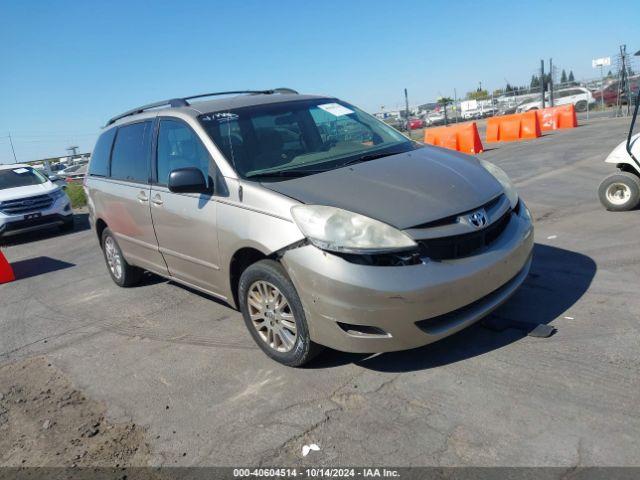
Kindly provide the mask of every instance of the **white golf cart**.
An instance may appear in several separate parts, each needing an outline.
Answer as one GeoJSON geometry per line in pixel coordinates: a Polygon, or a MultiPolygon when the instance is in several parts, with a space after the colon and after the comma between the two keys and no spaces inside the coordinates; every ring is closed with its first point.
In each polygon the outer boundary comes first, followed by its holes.
{"type": "Polygon", "coordinates": [[[640,204],[640,133],[634,135],[633,133],[640,103],[640,90],[636,96],[635,107],[627,139],[619,144],[606,158],[604,162],[615,164],[619,171],[606,177],[599,186],[598,193],[601,202],[608,211],[625,211],[632,210],[640,204]]]}

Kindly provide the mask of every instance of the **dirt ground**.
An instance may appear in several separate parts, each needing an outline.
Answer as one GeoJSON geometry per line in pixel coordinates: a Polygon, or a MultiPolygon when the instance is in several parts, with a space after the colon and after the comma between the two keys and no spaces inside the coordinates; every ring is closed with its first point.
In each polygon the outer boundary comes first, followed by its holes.
{"type": "Polygon", "coordinates": [[[0,367],[0,465],[9,467],[50,466],[78,467],[93,466],[124,467],[146,465],[149,457],[149,447],[145,440],[145,430],[134,423],[112,424],[105,417],[106,409],[104,405],[88,397],[81,391],[75,388],[68,378],[57,368],[43,357],[36,357],[0,367]]]}

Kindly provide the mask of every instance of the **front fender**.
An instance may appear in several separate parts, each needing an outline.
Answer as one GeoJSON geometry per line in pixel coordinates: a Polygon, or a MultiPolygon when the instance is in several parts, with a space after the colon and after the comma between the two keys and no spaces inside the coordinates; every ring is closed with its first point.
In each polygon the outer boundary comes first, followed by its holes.
{"type": "Polygon", "coordinates": [[[266,213],[241,204],[218,203],[217,215],[218,223],[218,235],[222,274],[226,279],[223,283],[225,290],[224,295],[228,298],[233,298],[230,282],[230,263],[235,253],[244,248],[252,248],[268,256],[280,250],[305,238],[299,229],[292,220],[266,213]]]}
{"type": "MultiPolygon", "coordinates": [[[[640,167],[635,163],[629,154],[626,149],[627,140],[626,139],[617,145],[605,160],[606,163],[617,164],[626,164],[631,166],[634,170],[638,171],[640,167]]],[[[632,137],[631,142],[631,149],[635,157],[640,159],[640,132],[632,137]]]]}

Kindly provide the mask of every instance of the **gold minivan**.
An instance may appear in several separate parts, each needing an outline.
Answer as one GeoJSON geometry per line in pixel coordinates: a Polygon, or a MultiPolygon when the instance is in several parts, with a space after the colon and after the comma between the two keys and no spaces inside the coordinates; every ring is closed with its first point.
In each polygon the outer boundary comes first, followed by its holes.
{"type": "Polygon", "coordinates": [[[91,217],[112,279],[123,288],[137,284],[143,271],[150,271],[216,297],[241,310],[248,329],[258,345],[273,359],[290,366],[303,365],[325,346],[344,351],[373,353],[408,349],[428,344],[469,326],[507,300],[524,280],[531,264],[534,231],[530,213],[503,170],[492,164],[457,152],[420,144],[352,105],[333,97],[302,95],[288,88],[263,91],[224,92],[169,100],[133,109],[110,120],[96,143],[85,182],[91,217]]]}

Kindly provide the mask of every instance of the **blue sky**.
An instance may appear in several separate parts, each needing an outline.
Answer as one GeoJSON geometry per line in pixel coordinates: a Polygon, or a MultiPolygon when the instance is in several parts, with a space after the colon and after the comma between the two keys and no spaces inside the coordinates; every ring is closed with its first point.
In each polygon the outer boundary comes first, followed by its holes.
{"type": "Polygon", "coordinates": [[[501,1],[353,0],[291,1],[287,0],[197,1],[56,1],[0,0],[2,18],[0,41],[0,164],[14,161],[6,134],[12,133],[18,162],[63,155],[70,144],[79,145],[82,152],[91,150],[99,129],[110,116],[138,105],[165,98],[211,91],[288,86],[304,92],[333,94],[371,111],[394,108],[403,103],[402,90],[407,87],[411,104],[430,101],[441,95],[453,96],[454,87],[460,97],[479,84],[491,89],[503,87],[506,79],[513,84],[527,84],[542,59],[552,57],[559,68],[572,69],[577,78],[598,76],[591,68],[591,58],[616,54],[619,45],[625,42],[632,53],[640,48],[640,5],[637,0],[583,1],[501,1]]]}

